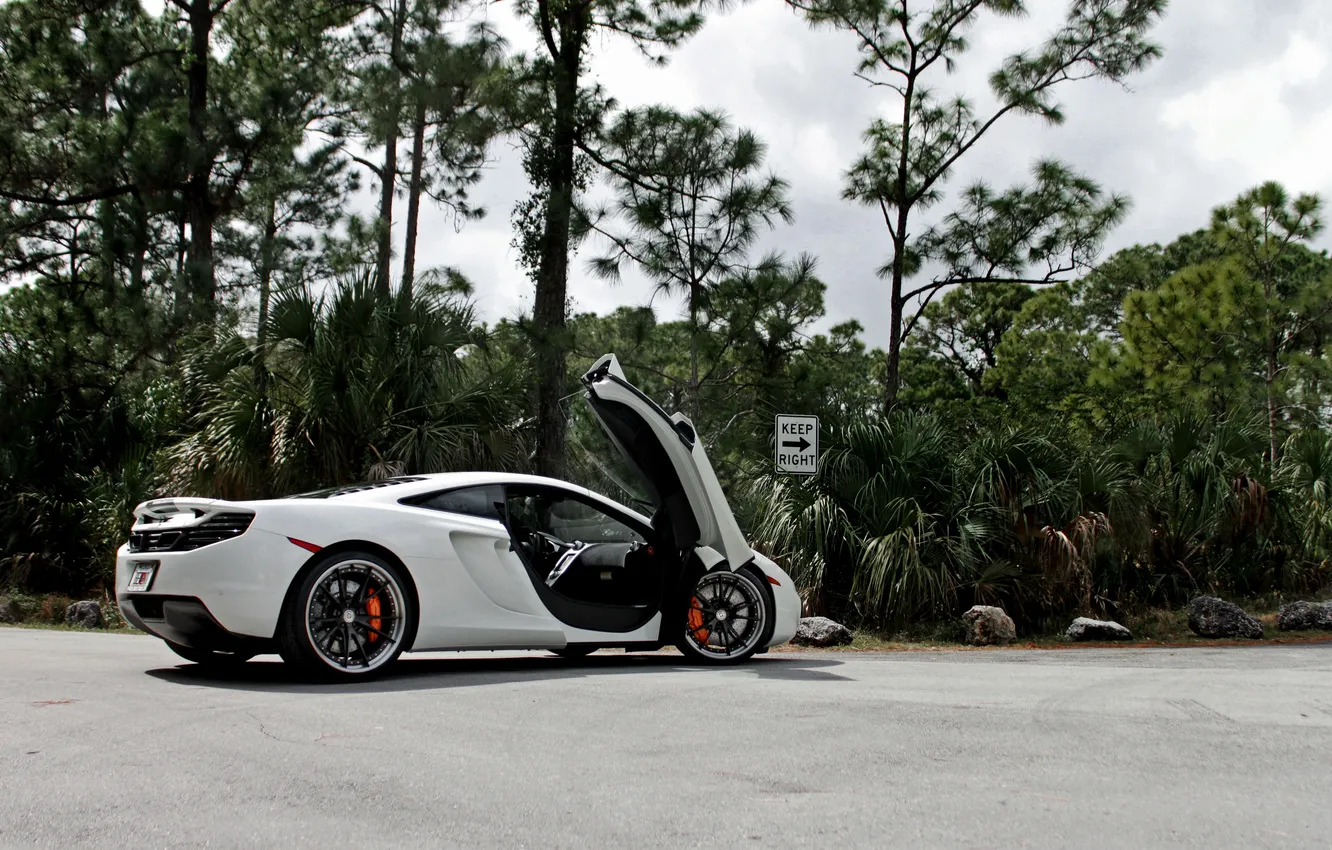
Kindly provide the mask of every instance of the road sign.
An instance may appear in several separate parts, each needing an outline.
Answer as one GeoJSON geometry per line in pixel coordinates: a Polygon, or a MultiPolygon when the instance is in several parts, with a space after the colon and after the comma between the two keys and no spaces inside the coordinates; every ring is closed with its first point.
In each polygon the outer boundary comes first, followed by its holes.
{"type": "Polygon", "coordinates": [[[817,473],[819,453],[819,419],[815,416],[780,414],[775,416],[775,467],[778,472],[811,475],[817,473]]]}

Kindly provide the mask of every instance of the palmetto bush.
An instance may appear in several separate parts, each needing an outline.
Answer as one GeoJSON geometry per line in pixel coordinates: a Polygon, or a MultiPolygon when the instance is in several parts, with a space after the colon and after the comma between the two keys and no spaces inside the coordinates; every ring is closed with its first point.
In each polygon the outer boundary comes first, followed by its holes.
{"type": "Polygon", "coordinates": [[[196,429],[168,451],[172,488],[232,497],[267,495],[392,475],[465,469],[520,468],[526,464],[521,387],[508,374],[470,369],[467,352],[485,341],[469,304],[455,291],[434,284],[421,285],[408,295],[379,296],[369,273],[336,281],[324,294],[301,288],[275,295],[264,331],[263,357],[256,340],[231,330],[197,349],[186,361],[185,385],[191,390],[196,429]]]}
{"type": "Polygon", "coordinates": [[[949,437],[939,420],[927,415],[897,414],[884,419],[828,429],[820,474],[804,481],[767,477],[755,481],[755,494],[763,494],[756,533],[759,547],[786,563],[812,609],[844,615],[850,613],[863,620],[897,622],[945,613],[961,586],[975,575],[979,555],[995,532],[991,516],[969,513],[965,499],[959,496],[949,437]]]}
{"type": "Polygon", "coordinates": [[[953,451],[962,498],[969,516],[987,518],[992,531],[983,550],[976,554],[982,568],[968,586],[970,602],[1005,604],[1015,615],[1071,606],[1087,610],[1103,607],[1095,582],[1095,570],[1116,527],[1129,523],[1124,469],[1103,457],[1078,453],[1053,435],[1008,427],[997,432],[956,439],[953,451]]]}
{"type": "Polygon", "coordinates": [[[1297,539],[1305,558],[1292,560],[1285,576],[1290,585],[1319,586],[1328,580],[1332,561],[1332,436],[1315,429],[1294,434],[1286,443],[1278,471],[1278,480],[1284,499],[1280,500],[1289,537],[1297,539]]]}
{"type": "Polygon", "coordinates": [[[788,566],[811,608],[871,626],[896,627],[915,620],[955,616],[962,607],[977,602],[1004,605],[1021,624],[1068,613],[1113,615],[1127,605],[1177,605],[1198,591],[1247,593],[1312,589],[1325,579],[1332,518],[1327,499],[1332,482],[1332,448],[1323,434],[1292,439],[1275,483],[1264,478],[1264,430],[1247,424],[1182,414],[1165,422],[1143,424],[1099,445],[1078,445],[1057,435],[1015,428],[979,435],[963,435],[932,416],[895,412],[882,420],[826,429],[820,474],[804,481],[768,476],[757,481],[751,495],[759,504],[755,544],[788,566]]]}
{"type": "Polygon", "coordinates": [[[1124,552],[1121,586],[1134,591],[1144,601],[1162,604],[1176,602],[1196,589],[1257,591],[1265,565],[1274,556],[1275,526],[1270,487],[1260,481],[1266,435],[1257,425],[1227,420],[1214,421],[1186,412],[1161,423],[1139,423],[1112,446],[1111,454],[1130,469],[1132,492],[1139,511],[1135,528],[1119,535],[1118,542],[1124,552]]]}

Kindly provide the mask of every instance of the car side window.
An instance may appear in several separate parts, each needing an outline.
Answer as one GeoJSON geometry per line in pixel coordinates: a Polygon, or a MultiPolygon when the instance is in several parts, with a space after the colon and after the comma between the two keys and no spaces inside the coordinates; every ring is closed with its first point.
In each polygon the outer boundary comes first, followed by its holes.
{"type": "Polygon", "coordinates": [[[646,543],[644,536],[624,522],[586,501],[552,490],[510,488],[508,502],[510,517],[530,529],[548,533],[567,543],[580,542],[627,542],[646,543]]]}
{"type": "Polygon", "coordinates": [[[486,519],[499,520],[503,519],[496,503],[502,504],[503,498],[499,486],[485,485],[452,490],[436,494],[416,503],[420,506],[436,510],[462,514],[486,519]]]}

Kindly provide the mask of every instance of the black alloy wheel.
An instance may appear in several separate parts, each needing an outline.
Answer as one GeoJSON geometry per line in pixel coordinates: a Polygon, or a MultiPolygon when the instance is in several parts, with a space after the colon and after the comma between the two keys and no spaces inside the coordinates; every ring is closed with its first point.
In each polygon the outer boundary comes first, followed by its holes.
{"type": "Polygon", "coordinates": [[[737,663],[748,659],[758,651],[768,633],[771,607],[768,598],[750,571],[721,569],[703,574],[696,583],[687,605],[683,633],[677,643],[682,653],[692,660],[715,664],[737,663]]]}
{"type": "Polygon", "coordinates": [[[404,589],[406,585],[398,567],[377,556],[360,552],[345,552],[330,556],[310,570],[288,601],[279,635],[279,648],[285,661],[308,671],[331,678],[363,678],[374,675],[392,663],[402,652],[413,621],[412,603],[404,589]]]}

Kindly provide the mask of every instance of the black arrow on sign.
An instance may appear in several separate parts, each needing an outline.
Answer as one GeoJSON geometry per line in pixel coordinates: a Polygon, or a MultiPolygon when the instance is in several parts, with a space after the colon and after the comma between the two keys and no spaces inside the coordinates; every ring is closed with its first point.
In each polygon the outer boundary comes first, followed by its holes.
{"type": "Polygon", "coordinates": [[[801,437],[798,442],[796,441],[782,441],[781,445],[784,447],[798,448],[799,452],[803,452],[812,445],[805,438],[801,437]]]}

